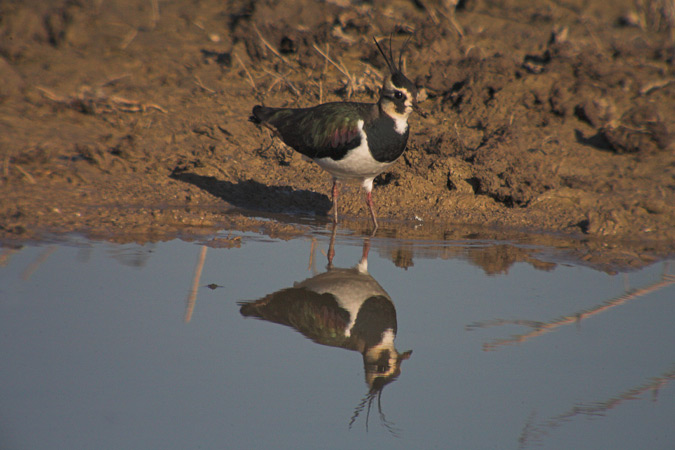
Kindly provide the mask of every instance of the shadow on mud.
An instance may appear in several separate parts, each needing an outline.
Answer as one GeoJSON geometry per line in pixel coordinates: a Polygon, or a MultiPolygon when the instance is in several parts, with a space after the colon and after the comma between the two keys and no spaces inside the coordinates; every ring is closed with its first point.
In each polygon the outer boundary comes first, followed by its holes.
{"type": "Polygon", "coordinates": [[[210,176],[204,176],[178,170],[174,170],[170,177],[183,182],[192,184],[205,191],[223,200],[236,207],[276,213],[293,213],[308,214],[326,217],[332,205],[330,200],[326,195],[306,190],[299,190],[286,186],[270,186],[251,180],[241,181],[236,183],[220,180],[210,176]]]}

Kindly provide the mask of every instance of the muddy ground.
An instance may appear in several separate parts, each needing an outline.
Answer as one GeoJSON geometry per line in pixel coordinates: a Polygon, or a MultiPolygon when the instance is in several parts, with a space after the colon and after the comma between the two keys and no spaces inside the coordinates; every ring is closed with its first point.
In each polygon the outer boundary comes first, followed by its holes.
{"type": "MultiPolygon", "coordinates": [[[[483,237],[506,238],[537,232],[528,243],[576,247],[606,262],[615,258],[636,266],[673,254],[675,244],[675,3],[669,0],[568,0],[534,2],[528,0],[404,1],[327,1],[117,0],[0,0],[0,240],[9,243],[75,232],[99,238],[141,242],[212,233],[218,229],[259,230],[278,237],[301,233],[308,216],[328,224],[330,177],[246,120],[254,104],[297,107],[338,100],[375,101],[385,66],[371,39],[392,37],[394,54],[409,40],[403,55],[407,75],[421,88],[420,104],[429,116],[412,115],[409,147],[403,157],[376,181],[374,196],[384,235],[430,239],[451,239],[474,235],[478,224],[483,237]],[[611,247],[613,257],[596,256],[611,247]]],[[[370,226],[361,191],[355,187],[344,191],[340,208],[343,226],[365,234],[370,226]]]]}

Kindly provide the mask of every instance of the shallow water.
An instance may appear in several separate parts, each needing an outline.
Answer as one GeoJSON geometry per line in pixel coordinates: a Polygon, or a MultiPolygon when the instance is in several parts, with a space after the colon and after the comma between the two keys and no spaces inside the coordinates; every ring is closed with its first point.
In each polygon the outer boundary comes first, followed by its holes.
{"type": "Polygon", "coordinates": [[[556,250],[539,248],[523,262],[504,264],[504,249],[512,248],[510,243],[485,241],[411,242],[336,234],[332,267],[327,268],[327,254],[331,254],[331,234],[322,231],[285,242],[253,234],[221,235],[218,248],[178,240],[150,245],[117,245],[74,238],[66,242],[3,250],[0,271],[0,449],[183,448],[671,448],[675,440],[675,326],[675,281],[672,264],[660,262],[638,271],[610,275],[564,259],[556,250]]]}

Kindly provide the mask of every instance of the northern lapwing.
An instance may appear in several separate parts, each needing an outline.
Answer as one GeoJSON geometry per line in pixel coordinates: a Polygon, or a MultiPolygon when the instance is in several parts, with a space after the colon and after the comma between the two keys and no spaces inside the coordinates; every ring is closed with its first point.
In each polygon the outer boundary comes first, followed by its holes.
{"type": "Polygon", "coordinates": [[[250,120],[255,123],[264,125],[274,131],[286,144],[315,162],[333,176],[332,196],[334,219],[337,223],[338,182],[360,182],[366,193],[366,200],[375,230],[378,226],[372,198],[373,180],[381,173],[394,163],[405,150],[409,134],[408,117],[414,110],[424,115],[417,106],[417,88],[403,73],[401,61],[402,52],[395,67],[390,38],[389,57],[383,50],[377,40],[373,38],[391,73],[385,76],[378,103],[336,102],[326,103],[307,108],[274,108],[257,105],[253,108],[250,120]]]}
{"type": "MultiPolygon", "coordinates": [[[[239,302],[241,315],[245,317],[252,317],[291,327],[316,343],[359,352],[362,356],[366,380],[369,390],[368,401],[380,395],[384,387],[397,379],[401,372],[402,362],[410,358],[412,351],[400,352],[394,346],[397,329],[396,309],[390,297],[382,287],[367,271],[367,261],[370,245],[369,238],[364,239],[362,258],[354,268],[334,268],[330,257],[327,271],[256,300],[239,302]]],[[[335,232],[331,239],[331,249],[334,245],[335,232]]]]}

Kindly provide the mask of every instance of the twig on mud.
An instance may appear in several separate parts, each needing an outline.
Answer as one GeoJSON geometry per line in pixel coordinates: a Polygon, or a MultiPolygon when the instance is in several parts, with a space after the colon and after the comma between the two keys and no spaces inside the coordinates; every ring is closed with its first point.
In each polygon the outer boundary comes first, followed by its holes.
{"type": "Polygon", "coordinates": [[[417,0],[417,1],[427,13],[432,21],[434,25],[438,25],[440,22],[437,15],[437,10],[436,12],[435,8],[430,8],[426,1],[422,0],[417,0]]]}
{"type": "Polygon", "coordinates": [[[293,70],[298,70],[295,68],[275,49],[273,47],[263,36],[259,29],[258,30],[257,26],[253,25],[253,29],[255,30],[259,37],[262,43],[275,55],[280,59],[293,70]]]}
{"type": "Polygon", "coordinates": [[[41,91],[45,97],[57,103],[63,104],[71,108],[79,110],[84,113],[90,113],[95,114],[115,111],[130,112],[144,112],[150,109],[154,109],[164,113],[168,113],[165,109],[158,105],[150,103],[143,103],[118,96],[107,96],[101,93],[100,89],[93,89],[87,86],[83,86],[78,94],[68,97],[59,96],[44,88],[38,86],[37,89],[41,91]]]}
{"type": "Polygon", "coordinates": [[[299,90],[289,81],[282,75],[281,74],[272,72],[264,68],[263,67],[263,71],[269,75],[270,75],[274,77],[278,80],[280,80],[284,81],[287,85],[293,92],[297,97],[301,96],[301,94],[299,90]]]}
{"type": "Polygon", "coordinates": [[[46,89],[38,86],[37,89],[42,92],[44,96],[50,100],[61,103],[65,103],[67,101],[65,97],[61,97],[46,89]]]}
{"type": "Polygon", "coordinates": [[[158,0],[150,0],[151,6],[151,22],[150,29],[154,29],[160,18],[159,5],[159,4],[158,0]]]}
{"type": "Polygon", "coordinates": [[[100,87],[104,87],[115,84],[119,81],[126,78],[130,78],[131,74],[127,73],[125,74],[113,77],[98,85],[100,87]]]}
{"type": "Polygon", "coordinates": [[[138,29],[134,28],[125,36],[120,44],[120,48],[121,50],[125,50],[135,38],[136,37],[138,33],[138,29]]]}
{"type": "Polygon", "coordinates": [[[277,77],[268,88],[267,91],[267,93],[271,92],[272,90],[280,80],[281,79],[277,77]]]}
{"type": "Polygon", "coordinates": [[[439,15],[446,19],[450,23],[461,38],[463,38],[465,33],[460,24],[456,21],[454,12],[458,2],[457,1],[451,2],[447,2],[445,8],[430,7],[425,0],[417,0],[427,12],[433,23],[436,25],[440,24],[439,15]],[[447,12],[442,10],[446,8],[447,12]]]}
{"type": "Polygon", "coordinates": [[[447,18],[453,26],[461,38],[464,38],[465,33],[462,27],[457,21],[455,18],[454,14],[453,14],[448,17],[447,18]]]}
{"type": "Polygon", "coordinates": [[[118,109],[125,112],[144,112],[150,109],[154,109],[163,113],[167,113],[167,111],[163,108],[158,105],[149,103],[142,103],[138,101],[125,99],[125,98],[117,96],[108,97],[118,109]]]}
{"type": "Polygon", "coordinates": [[[485,53],[481,47],[477,45],[469,45],[464,52],[464,58],[468,58],[471,52],[475,50],[477,53],[478,51],[478,57],[484,57],[485,53]]]}
{"type": "Polygon", "coordinates": [[[196,75],[194,76],[195,80],[195,84],[202,89],[212,94],[216,94],[216,91],[205,86],[200,78],[196,75]]]}
{"type": "Polygon", "coordinates": [[[30,184],[37,184],[37,183],[34,177],[19,165],[15,163],[14,166],[27,180],[30,184]]]}
{"type": "Polygon", "coordinates": [[[349,72],[342,62],[338,60],[340,64],[339,64],[334,61],[315,44],[313,44],[313,48],[342,73],[347,78],[348,84],[347,88],[348,98],[352,98],[351,97],[356,88],[357,84],[355,79],[349,72]]]}
{"type": "Polygon", "coordinates": [[[342,62],[340,60],[340,64],[338,64],[334,61],[325,53],[314,44],[313,43],[313,48],[319,53],[329,62],[339,70],[344,75],[351,81],[354,80],[352,76],[348,71],[342,62]]]}
{"type": "Polygon", "coordinates": [[[653,90],[663,88],[674,82],[675,82],[675,79],[664,79],[660,80],[647,83],[639,90],[639,95],[645,95],[649,93],[653,90]]]}
{"type": "Polygon", "coordinates": [[[373,66],[367,63],[363,62],[361,62],[364,67],[365,67],[366,71],[370,71],[376,78],[381,79],[383,78],[383,76],[381,72],[373,67],[373,66]]]}
{"type": "Polygon", "coordinates": [[[253,78],[251,74],[246,67],[244,63],[236,52],[233,52],[236,59],[247,75],[250,82],[254,90],[257,92],[257,88],[253,78]]]}

